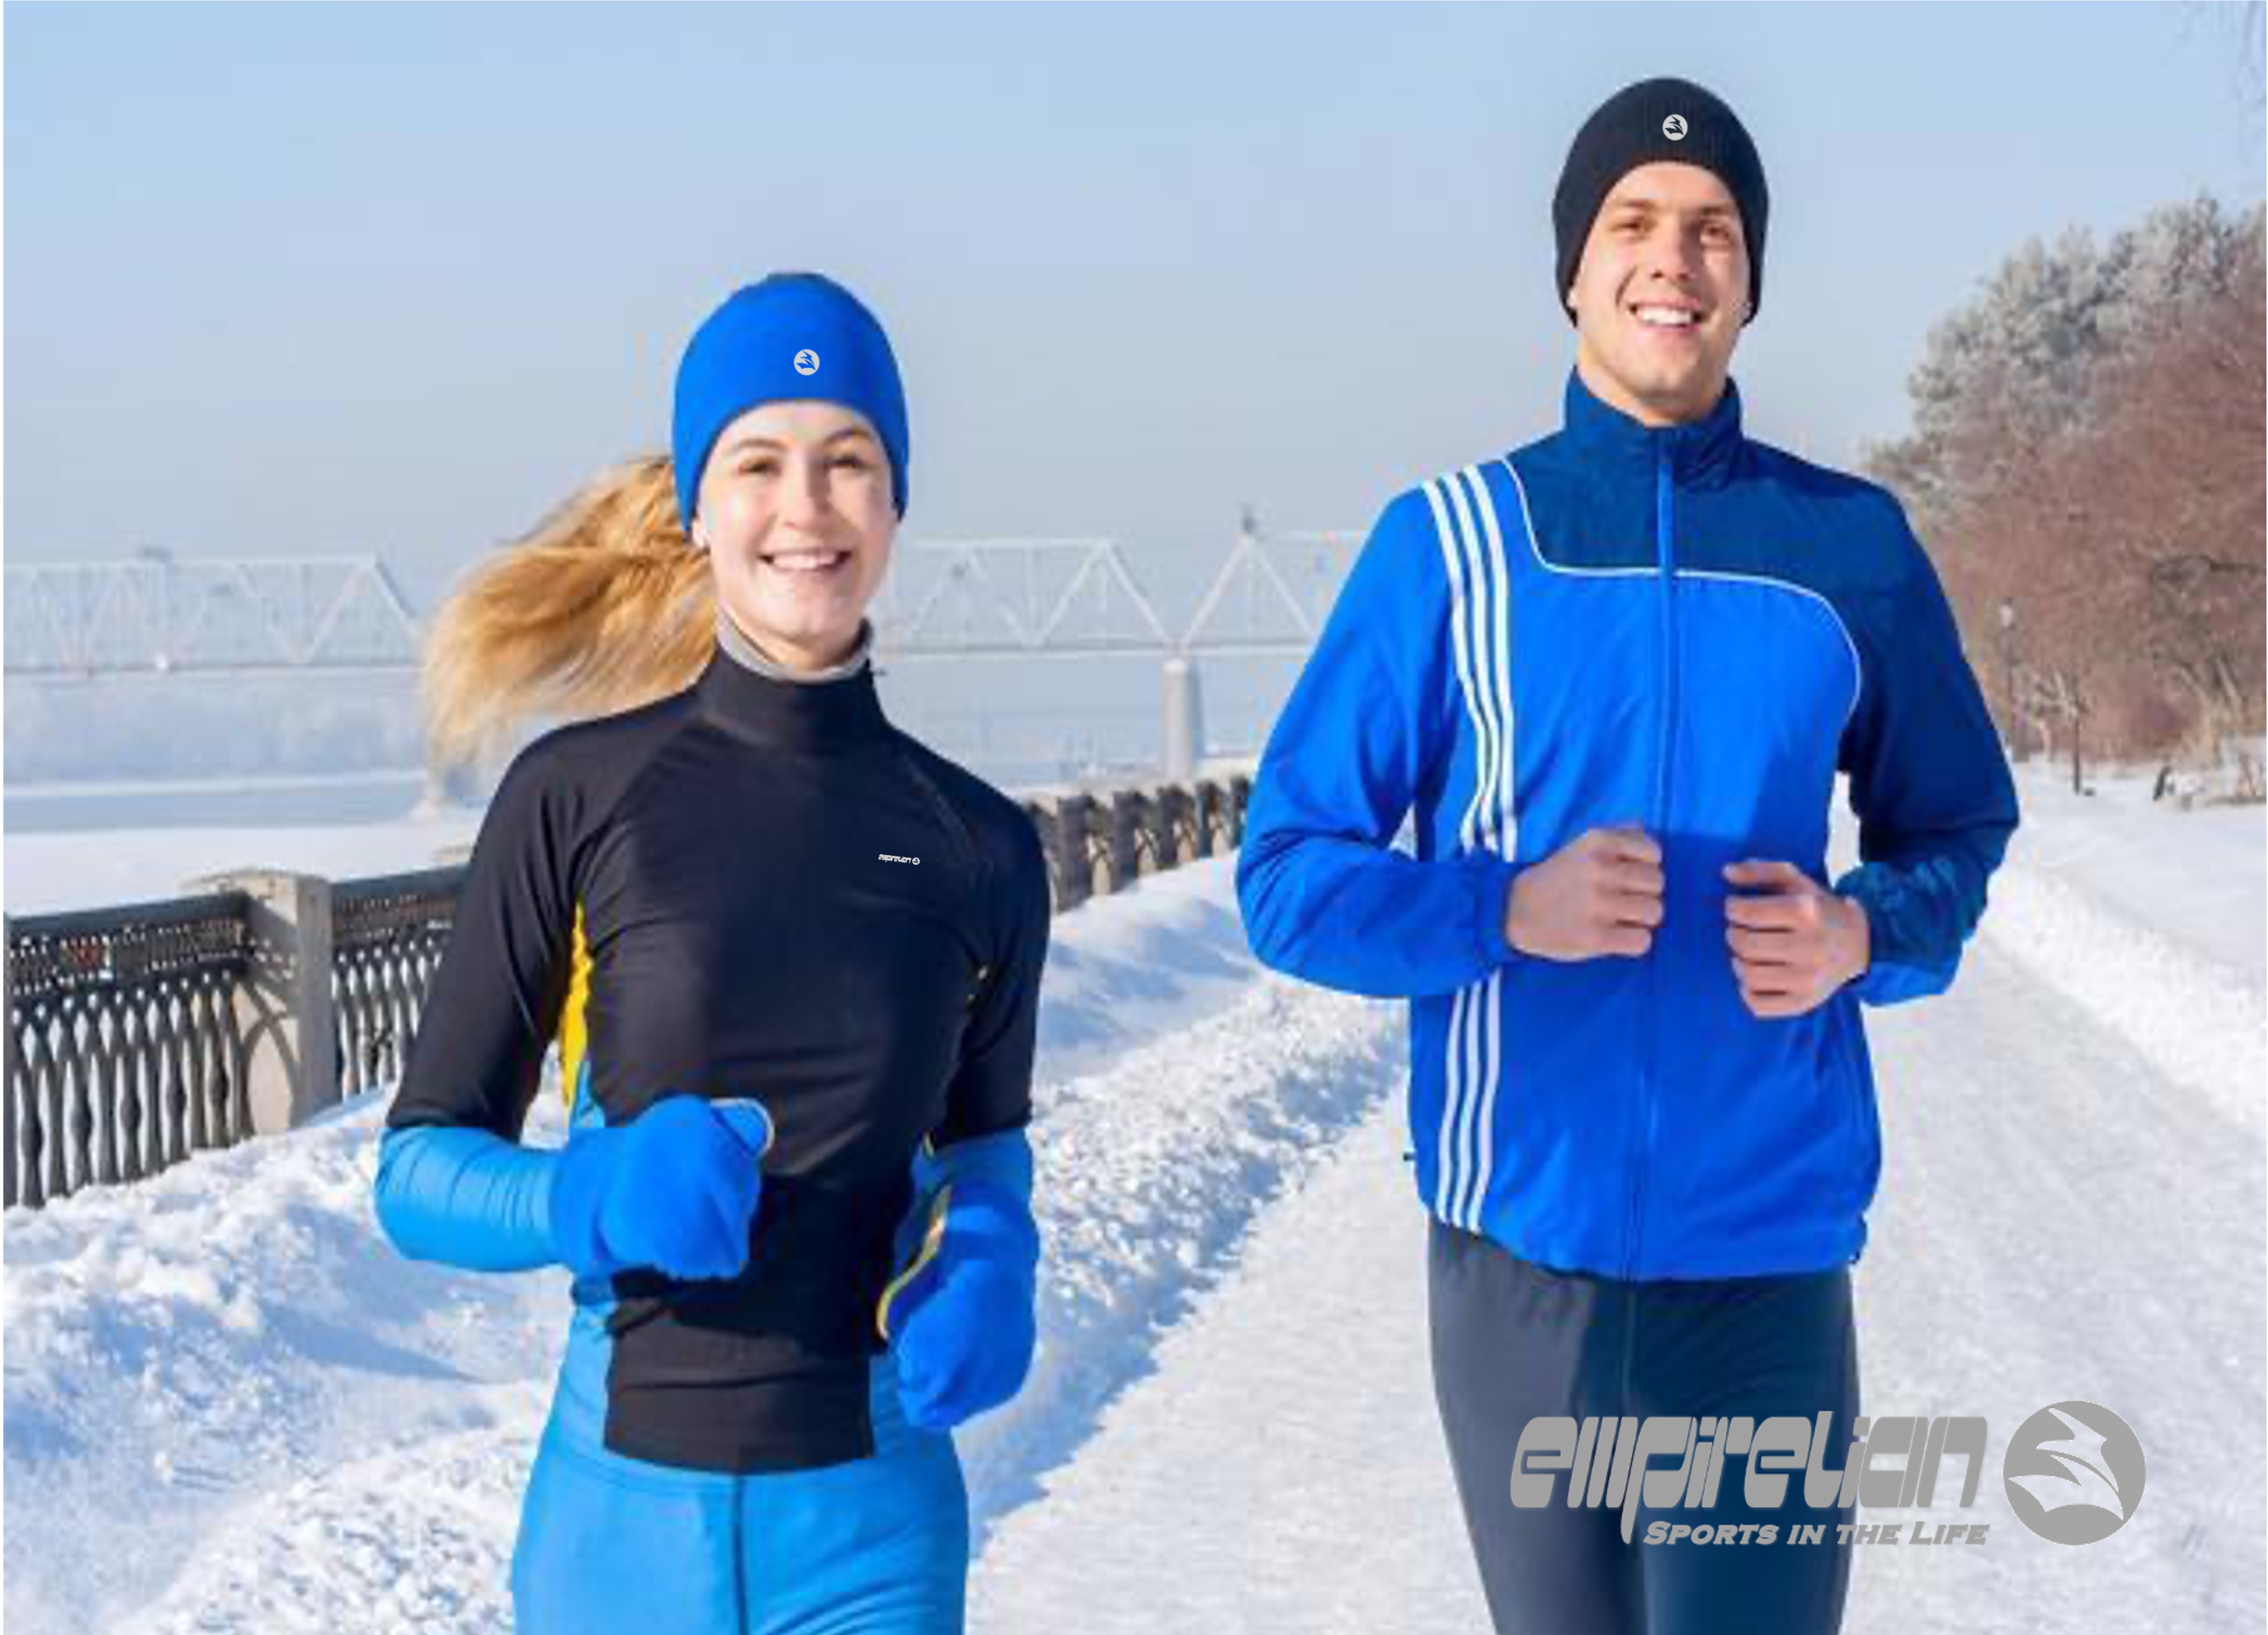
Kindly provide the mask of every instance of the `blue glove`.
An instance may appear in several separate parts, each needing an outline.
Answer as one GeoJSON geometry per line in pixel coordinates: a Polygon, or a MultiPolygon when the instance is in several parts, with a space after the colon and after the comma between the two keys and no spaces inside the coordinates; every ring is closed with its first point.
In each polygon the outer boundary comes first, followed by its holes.
{"type": "Polygon", "coordinates": [[[1032,1160],[1024,1135],[1019,1131],[959,1144],[924,1158],[916,1167],[921,1194],[901,1234],[902,1270],[883,1293],[877,1326],[895,1351],[900,1402],[909,1422],[923,1430],[945,1431],[1014,1396],[1028,1372],[1035,1347],[1035,1294],[1040,1240],[1028,1203],[1032,1160]]]}
{"type": "Polygon", "coordinates": [[[761,1160],[772,1141],[772,1122],[761,1103],[750,1099],[714,1101],[681,1093],[659,1100],[627,1125],[576,1131],[556,1160],[549,1203],[550,1233],[559,1260],[578,1276],[606,1276],[637,1268],[652,1268],[676,1279],[729,1278],[745,1267],[751,1251],[750,1231],[761,1194],[761,1160]]]}

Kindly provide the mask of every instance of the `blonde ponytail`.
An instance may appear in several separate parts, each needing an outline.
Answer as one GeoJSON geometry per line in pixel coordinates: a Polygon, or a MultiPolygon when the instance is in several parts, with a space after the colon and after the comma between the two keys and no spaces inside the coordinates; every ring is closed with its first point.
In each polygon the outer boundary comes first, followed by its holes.
{"type": "Polygon", "coordinates": [[[683,689],[695,681],[715,651],[715,593],[708,556],[689,543],[678,519],[670,459],[656,454],[613,467],[577,492],[520,541],[475,565],[453,586],[430,624],[420,670],[429,764],[439,769],[502,760],[530,716],[571,720],[619,712],[683,689]]]}

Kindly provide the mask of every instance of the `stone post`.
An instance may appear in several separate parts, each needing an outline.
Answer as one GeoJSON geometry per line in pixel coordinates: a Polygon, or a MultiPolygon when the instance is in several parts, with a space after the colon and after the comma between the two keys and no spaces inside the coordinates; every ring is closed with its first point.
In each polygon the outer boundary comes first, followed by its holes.
{"type": "Polygon", "coordinates": [[[182,883],[187,895],[241,889],[248,896],[251,954],[247,981],[235,997],[236,1021],[247,1050],[245,1096],[254,1133],[271,1135],[293,1128],[341,1101],[341,1077],[332,985],[333,921],[330,881],[319,876],[247,868],[204,876],[182,883]]]}

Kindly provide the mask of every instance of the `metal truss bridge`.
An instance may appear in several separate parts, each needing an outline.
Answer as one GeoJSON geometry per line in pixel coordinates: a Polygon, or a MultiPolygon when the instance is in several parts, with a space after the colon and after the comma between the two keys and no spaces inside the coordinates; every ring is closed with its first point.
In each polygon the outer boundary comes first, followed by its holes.
{"type": "MultiPolygon", "coordinates": [[[[1182,630],[1171,630],[1123,549],[1108,538],[902,541],[873,610],[879,649],[889,660],[1153,657],[1164,660],[1304,654],[1313,644],[1361,537],[1344,531],[1263,534],[1248,518],[1182,630]]],[[[416,670],[424,625],[379,557],[192,558],[151,550],[129,560],[6,565],[4,676],[52,683],[151,675],[226,679],[411,674],[416,670]]]]}

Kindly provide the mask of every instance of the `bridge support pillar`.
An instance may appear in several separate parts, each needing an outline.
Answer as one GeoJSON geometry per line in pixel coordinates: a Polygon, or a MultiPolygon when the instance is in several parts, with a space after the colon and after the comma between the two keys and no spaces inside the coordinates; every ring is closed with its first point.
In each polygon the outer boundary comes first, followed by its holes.
{"type": "Polygon", "coordinates": [[[1163,773],[1167,779],[1183,781],[1192,778],[1203,756],[1204,745],[1199,677],[1194,662],[1179,654],[1168,657],[1163,666],[1165,718],[1163,773]]]}

